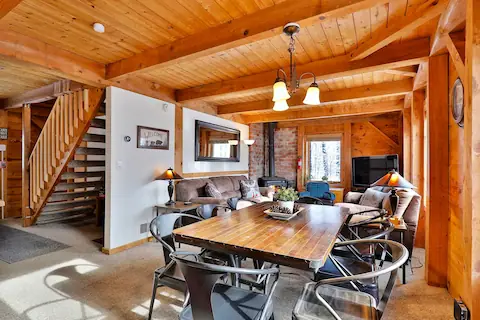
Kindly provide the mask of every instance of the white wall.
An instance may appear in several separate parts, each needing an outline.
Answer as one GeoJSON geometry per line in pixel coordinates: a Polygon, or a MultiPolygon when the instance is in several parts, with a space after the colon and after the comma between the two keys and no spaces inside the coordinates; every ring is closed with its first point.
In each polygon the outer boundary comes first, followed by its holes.
{"type": "Polygon", "coordinates": [[[183,110],[183,172],[186,173],[211,172],[232,171],[248,170],[248,148],[242,141],[240,145],[240,162],[210,162],[194,161],[195,157],[195,120],[199,120],[240,130],[240,139],[242,140],[249,139],[249,127],[245,125],[193,110],[185,108],[183,110]]]}
{"type": "Polygon", "coordinates": [[[151,221],[154,216],[153,207],[156,203],[166,202],[168,198],[167,181],[154,181],[154,178],[174,164],[174,125],[175,109],[174,105],[155,99],[114,87],[110,87],[107,91],[107,120],[106,195],[105,248],[110,249],[148,237],[148,233],[140,233],[140,225],[151,221]],[[170,130],[169,142],[170,146],[169,150],[138,149],[136,145],[137,125],[170,130]],[[125,136],[131,136],[131,142],[124,142],[125,136]]]}

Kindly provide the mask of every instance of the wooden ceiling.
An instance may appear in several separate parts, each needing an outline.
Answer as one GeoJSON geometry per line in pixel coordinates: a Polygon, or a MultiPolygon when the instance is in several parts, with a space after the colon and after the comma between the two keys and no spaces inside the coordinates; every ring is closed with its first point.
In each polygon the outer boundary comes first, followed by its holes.
{"type": "MultiPolygon", "coordinates": [[[[302,30],[296,37],[295,58],[299,71],[310,70],[318,74],[321,93],[409,80],[415,77],[419,65],[429,54],[428,38],[436,33],[439,19],[449,1],[441,0],[231,0],[0,0],[0,67],[0,98],[10,97],[30,89],[54,82],[61,78],[76,80],[91,85],[114,85],[168,100],[184,103],[190,107],[202,104],[217,107],[268,100],[271,96],[271,85],[275,78],[275,69],[289,65],[288,38],[281,32],[283,24],[292,20],[301,24],[302,30]],[[106,32],[102,34],[93,31],[92,26],[96,21],[105,24],[106,32]],[[1,1],[9,2],[9,6],[2,6],[1,1]]],[[[449,29],[460,28],[458,22],[449,29]]]]}

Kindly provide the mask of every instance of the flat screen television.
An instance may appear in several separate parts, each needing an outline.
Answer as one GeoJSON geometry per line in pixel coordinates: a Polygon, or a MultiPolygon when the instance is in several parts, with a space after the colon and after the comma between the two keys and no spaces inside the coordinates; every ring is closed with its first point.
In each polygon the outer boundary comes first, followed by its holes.
{"type": "Polygon", "coordinates": [[[386,155],[382,156],[358,157],[352,158],[352,182],[353,186],[358,187],[369,187],[373,183],[383,176],[388,172],[393,169],[399,172],[398,163],[398,155],[386,155]]]}

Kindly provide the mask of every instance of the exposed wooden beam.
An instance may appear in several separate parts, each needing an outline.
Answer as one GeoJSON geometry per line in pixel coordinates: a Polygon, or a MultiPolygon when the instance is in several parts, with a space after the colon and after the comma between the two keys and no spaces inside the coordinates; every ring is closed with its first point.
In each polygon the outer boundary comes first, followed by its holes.
{"type": "Polygon", "coordinates": [[[411,179],[411,111],[411,107],[404,109],[402,114],[403,120],[403,153],[402,151],[403,157],[403,177],[409,181],[413,181],[411,179]]]}
{"type": "Polygon", "coordinates": [[[22,2],[22,0],[0,0],[0,20],[16,7],[16,6],[22,2]]]}
{"type": "Polygon", "coordinates": [[[145,71],[160,65],[164,66],[199,58],[253,42],[268,38],[282,33],[283,27],[286,23],[294,21],[303,26],[308,26],[317,22],[344,16],[362,10],[377,6],[389,1],[387,0],[341,0],[331,1],[309,0],[289,0],[240,18],[229,21],[221,25],[208,29],[166,45],[147,50],[141,53],[108,65],[106,75],[107,79],[115,79],[134,72],[145,71]]]}
{"type": "Polygon", "coordinates": [[[87,59],[65,50],[60,49],[40,41],[14,32],[2,30],[0,33],[0,56],[43,67],[51,74],[68,79],[94,86],[100,87],[105,85],[104,81],[105,69],[104,65],[87,59]]]}
{"type": "MultiPolygon", "coordinates": [[[[321,99],[322,105],[333,102],[338,103],[345,101],[352,101],[376,97],[386,96],[404,95],[411,91],[413,87],[413,83],[412,79],[403,80],[383,83],[345,89],[331,91],[321,92],[321,99]]],[[[229,105],[218,106],[218,111],[217,112],[219,115],[257,111],[265,111],[272,110],[273,106],[271,99],[261,100],[261,101],[241,103],[229,105]]],[[[306,107],[303,103],[304,94],[297,94],[287,101],[291,108],[300,107],[306,107]]]]}
{"type": "MultiPolygon", "coordinates": [[[[400,44],[392,44],[376,52],[363,60],[355,61],[350,61],[350,56],[346,55],[297,66],[297,70],[299,74],[306,72],[312,72],[316,74],[318,80],[335,78],[369,72],[392,69],[419,64],[427,60],[429,49],[429,42],[428,38],[424,38],[405,42],[400,44]]],[[[234,79],[176,91],[177,101],[182,102],[183,101],[200,100],[210,98],[217,96],[228,97],[235,97],[236,93],[249,90],[263,88],[268,92],[271,88],[272,84],[276,77],[276,70],[271,70],[266,72],[234,79]]],[[[313,79],[305,77],[303,82],[306,86],[313,79]]]]}
{"type": "Polygon", "coordinates": [[[400,68],[386,70],[383,72],[391,74],[404,76],[409,77],[415,77],[417,73],[417,69],[419,69],[415,66],[409,66],[400,68]]]}
{"type": "Polygon", "coordinates": [[[465,74],[465,65],[461,55],[458,50],[449,34],[444,34],[441,38],[441,40],[446,46],[454,64],[457,72],[462,82],[462,83],[466,83],[465,74]]]}
{"type": "Polygon", "coordinates": [[[158,99],[169,102],[175,102],[175,95],[173,89],[167,88],[154,82],[147,79],[141,77],[141,76],[130,75],[119,80],[112,81],[112,85],[120,88],[141,94],[158,99]]]}
{"type": "Polygon", "coordinates": [[[64,93],[79,90],[85,87],[84,85],[73,81],[67,80],[61,80],[56,82],[21,94],[7,99],[6,100],[4,107],[8,109],[21,107],[25,104],[38,103],[50,100],[55,98],[64,93]]]}
{"type": "Polygon", "coordinates": [[[390,101],[378,103],[354,104],[348,104],[332,106],[319,106],[304,110],[290,110],[282,112],[272,112],[264,114],[250,115],[246,115],[242,116],[245,123],[277,122],[282,121],[302,120],[328,118],[346,116],[360,115],[384,113],[399,111],[403,110],[403,100],[397,101],[390,101]]]}
{"type": "Polygon", "coordinates": [[[447,5],[446,8],[441,15],[436,29],[434,33],[431,37],[430,51],[430,55],[434,55],[439,54],[444,52],[445,46],[441,39],[443,35],[451,32],[464,23],[466,18],[466,0],[450,0],[447,5]]]}
{"type": "Polygon", "coordinates": [[[409,16],[403,17],[394,22],[389,21],[388,28],[380,28],[377,32],[372,35],[372,38],[366,41],[350,54],[353,60],[363,59],[368,56],[404,36],[410,34],[414,30],[434,18],[440,15],[446,6],[446,0],[435,1],[433,0],[429,0],[423,7],[413,11],[409,16]]]}
{"type": "Polygon", "coordinates": [[[30,196],[30,182],[29,159],[31,151],[31,108],[29,104],[25,104],[22,109],[22,162],[22,201],[21,199],[23,226],[26,227],[31,225],[31,219],[30,196]]]}
{"type": "Polygon", "coordinates": [[[343,124],[347,121],[351,123],[356,123],[370,121],[377,121],[385,119],[391,119],[395,117],[400,117],[400,112],[378,113],[374,113],[363,115],[342,116],[329,118],[324,118],[305,120],[292,121],[284,122],[280,122],[277,124],[277,128],[287,128],[305,126],[319,126],[326,125],[343,124]]]}

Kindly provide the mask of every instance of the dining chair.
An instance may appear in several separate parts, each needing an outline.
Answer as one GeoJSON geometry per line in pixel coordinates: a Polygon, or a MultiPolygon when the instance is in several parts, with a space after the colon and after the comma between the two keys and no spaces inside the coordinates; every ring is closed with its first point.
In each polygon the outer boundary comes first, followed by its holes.
{"type": "Polygon", "coordinates": [[[279,278],[279,268],[257,269],[242,268],[217,265],[205,262],[202,256],[196,254],[177,252],[173,252],[170,256],[179,266],[185,278],[189,294],[186,300],[186,306],[180,313],[179,320],[221,320],[225,319],[232,320],[264,320],[273,319],[273,308],[272,297],[279,278]],[[256,276],[273,276],[274,279],[271,285],[268,295],[247,290],[234,286],[219,282],[220,277],[231,273],[243,275],[246,274],[256,276]]]}
{"type": "MultiPolygon", "coordinates": [[[[361,239],[336,243],[335,247],[347,246],[351,245],[355,246],[359,245],[380,244],[390,249],[392,253],[392,263],[385,267],[375,266],[374,270],[366,272],[327,279],[323,279],[317,282],[311,282],[305,285],[300,298],[297,301],[293,313],[293,320],[333,319],[338,320],[351,320],[370,319],[377,320],[381,319],[396,281],[398,269],[408,260],[408,250],[402,244],[392,241],[384,239],[361,239]],[[390,274],[385,286],[382,297],[378,302],[373,296],[356,288],[351,289],[340,287],[340,284],[361,282],[373,278],[378,279],[380,276],[390,274]]],[[[336,261],[332,255],[330,258],[334,261],[336,261]]]]}

